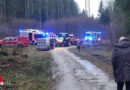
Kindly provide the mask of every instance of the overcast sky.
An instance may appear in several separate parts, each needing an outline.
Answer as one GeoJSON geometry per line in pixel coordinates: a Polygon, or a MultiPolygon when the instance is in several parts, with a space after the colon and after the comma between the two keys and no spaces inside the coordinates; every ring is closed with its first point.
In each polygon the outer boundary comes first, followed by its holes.
{"type": "MultiPolygon", "coordinates": [[[[90,8],[91,6],[90,10],[92,16],[93,14],[95,18],[96,17],[98,16],[98,12],[100,4],[100,1],[102,0],[90,0],[90,8]]],[[[78,3],[80,10],[81,8],[81,12],[85,7],[85,0],[74,0],[78,3]]]]}

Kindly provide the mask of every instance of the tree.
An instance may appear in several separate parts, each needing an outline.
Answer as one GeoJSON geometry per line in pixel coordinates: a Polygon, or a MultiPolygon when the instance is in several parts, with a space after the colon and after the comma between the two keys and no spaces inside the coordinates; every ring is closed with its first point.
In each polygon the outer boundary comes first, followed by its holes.
{"type": "MultiPolygon", "coordinates": [[[[49,20],[54,19],[58,19],[63,17],[67,17],[76,16],[78,15],[78,9],[75,2],[73,1],[75,0],[0,0],[0,13],[1,11],[0,15],[3,16],[4,16],[8,19],[14,17],[17,18],[29,19],[33,19],[37,20],[41,22],[41,21],[43,22],[49,19],[49,20]]],[[[8,21],[10,20],[6,20],[8,21]]]]}
{"type": "Polygon", "coordinates": [[[115,0],[116,4],[116,6],[118,6],[120,10],[121,10],[124,15],[124,16],[123,19],[124,17],[125,27],[125,32],[124,30],[125,34],[130,35],[130,0],[115,0]]]}
{"type": "Polygon", "coordinates": [[[100,18],[100,23],[104,25],[109,25],[111,21],[110,12],[109,14],[109,9],[107,7],[106,9],[102,11],[100,18]]]}
{"type": "MultiPolygon", "coordinates": [[[[48,20],[55,20],[59,21],[60,19],[65,17],[68,18],[78,16],[79,14],[78,10],[77,5],[74,1],[75,0],[0,0],[0,27],[5,27],[9,30],[8,31],[9,34],[6,33],[6,35],[12,35],[10,36],[16,35],[17,28],[21,27],[26,28],[36,28],[40,29],[43,28],[43,23],[44,23],[48,20]],[[19,23],[20,21],[20,25],[19,23]],[[33,22],[33,26],[32,24],[33,22]],[[35,24],[37,25],[34,25],[35,24]]],[[[3,29],[1,28],[0,28],[1,31],[3,29]]],[[[0,36],[2,32],[3,32],[3,30],[0,34],[0,36]]]]}
{"type": "Polygon", "coordinates": [[[104,10],[103,5],[103,1],[101,0],[99,10],[100,16],[102,14],[104,10]]]}
{"type": "Polygon", "coordinates": [[[109,8],[104,8],[103,3],[103,1],[101,0],[99,10],[100,19],[100,23],[104,25],[109,25],[111,21],[110,15],[109,8]]]}
{"type": "Polygon", "coordinates": [[[87,14],[85,10],[83,10],[81,14],[83,16],[87,16],[87,14]]]}

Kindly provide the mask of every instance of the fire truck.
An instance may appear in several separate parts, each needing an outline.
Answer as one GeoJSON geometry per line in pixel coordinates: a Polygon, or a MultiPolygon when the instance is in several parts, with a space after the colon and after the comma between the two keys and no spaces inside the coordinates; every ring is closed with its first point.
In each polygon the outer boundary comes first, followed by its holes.
{"type": "Polygon", "coordinates": [[[7,37],[2,40],[0,40],[0,47],[6,46],[9,47],[13,47],[11,46],[15,47],[19,47],[22,48],[23,47],[27,47],[29,42],[27,38],[25,37],[7,37]]]}
{"type": "Polygon", "coordinates": [[[27,37],[32,43],[32,45],[36,45],[37,44],[37,40],[38,38],[42,38],[45,33],[44,31],[35,29],[22,29],[24,30],[19,30],[20,35],[18,36],[23,37],[27,37]]]}
{"type": "Polygon", "coordinates": [[[96,45],[100,45],[102,41],[102,37],[100,36],[102,36],[102,32],[86,32],[85,40],[87,44],[96,45]]]}
{"type": "Polygon", "coordinates": [[[78,38],[75,37],[74,34],[69,34],[70,40],[71,45],[77,45],[78,38]]]}
{"type": "Polygon", "coordinates": [[[58,38],[56,40],[56,46],[62,46],[67,47],[65,46],[70,46],[70,38],[68,33],[61,33],[57,34],[58,38]]]}

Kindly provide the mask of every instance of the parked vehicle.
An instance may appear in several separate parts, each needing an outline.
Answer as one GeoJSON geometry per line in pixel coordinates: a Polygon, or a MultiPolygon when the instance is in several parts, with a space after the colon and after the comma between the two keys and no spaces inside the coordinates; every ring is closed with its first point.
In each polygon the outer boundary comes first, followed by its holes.
{"type": "Polygon", "coordinates": [[[42,38],[45,33],[44,31],[35,29],[22,29],[24,30],[19,30],[20,35],[18,36],[23,37],[27,37],[32,43],[30,44],[35,45],[37,44],[37,40],[38,38],[42,38]]]}
{"type": "Polygon", "coordinates": [[[70,46],[70,38],[68,33],[60,33],[59,32],[58,37],[56,40],[56,46],[62,46],[67,47],[65,46],[70,46]]]}
{"type": "Polygon", "coordinates": [[[69,34],[70,40],[71,45],[77,45],[77,43],[78,39],[73,35],[75,34],[69,34]]]}
{"type": "Polygon", "coordinates": [[[51,34],[46,34],[48,35],[44,35],[42,38],[38,38],[37,41],[37,50],[42,50],[40,51],[44,50],[48,50],[56,48],[55,47],[55,39],[54,39],[52,34],[50,35],[51,34]]]}
{"type": "Polygon", "coordinates": [[[50,40],[45,38],[38,38],[37,43],[37,50],[41,51],[44,50],[50,50],[50,40]]]}
{"type": "Polygon", "coordinates": [[[25,37],[7,37],[2,40],[0,40],[0,47],[6,46],[9,47],[11,46],[16,47],[22,47],[20,48],[25,47],[27,47],[29,42],[27,38],[25,40],[25,37]]]}
{"type": "Polygon", "coordinates": [[[102,42],[102,37],[101,39],[102,33],[100,32],[86,32],[85,40],[87,44],[94,45],[100,45],[102,42]]]}

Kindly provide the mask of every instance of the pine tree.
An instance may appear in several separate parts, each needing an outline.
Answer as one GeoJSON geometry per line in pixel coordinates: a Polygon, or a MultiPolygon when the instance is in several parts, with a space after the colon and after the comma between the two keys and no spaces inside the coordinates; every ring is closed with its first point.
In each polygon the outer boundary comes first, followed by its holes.
{"type": "Polygon", "coordinates": [[[125,23],[125,31],[124,32],[129,35],[130,35],[130,0],[115,0],[116,4],[116,6],[118,6],[121,11],[124,15],[124,18],[123,16],[125,23]]]}

